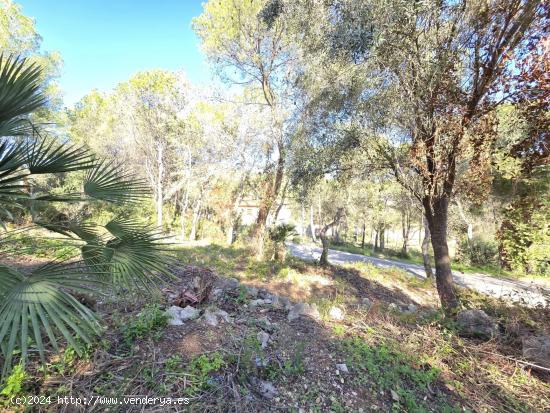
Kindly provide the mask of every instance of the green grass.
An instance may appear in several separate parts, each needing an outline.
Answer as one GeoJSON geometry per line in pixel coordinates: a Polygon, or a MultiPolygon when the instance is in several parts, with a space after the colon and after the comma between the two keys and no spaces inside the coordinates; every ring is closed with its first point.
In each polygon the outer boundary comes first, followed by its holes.
{"type": "Polygon", "coordinates": [[[122,333],[125,345],[129,347],[137,340],[139,340],[152,335],[154,339],[161,334],[163,329],[167,326],[168,320],[167,314],[158,305],[154,304],[144,307],[142,310],[136,317],[129,320],[122,326],[122,333]]]}
{"type": "MultiPolygon", "coordinates": [[[[400,251],[389,248],[387,248],[382,251],[375,251],[369,246],[361,247],[352,243],[339,243],[335,244],[331,244],[329,248],[337,250],[367,256],[393,260],[408,263],[423,265],[423,259],[421,253],[415,250],[410,250],[405,258],[400,251]]],[[[492,265],[482,266],[473,266],[454,261],[452,264],[452,269],[457,271],[475,273],[481,273],[493,276],[499,276],[515,278],[522,278],[526,275],[513,273],[492,265]]],[[[430,254],[430,260],[433,266],[434,259],[432,254],[430,254]]]]}
{"type": "MultiPolygon", "coordinates": [[[[440,375],[440,370],[427,364],[419,365],[418,360],[414,360],[408,355],[390,347],[383,343],[375,345],[369,344],[359,337],[342,340],[342,350],[347,356],[347,363],[357,373],[356,380],[363,385],[372,382],[382,391],[391,393],[393,401],[393,411],[422,412],[432,411],[425,402],[425,398],[433,392],[440,375]]],[[[436,394],[437,404],[437,410],[446,412],[461,411],[458,407],[452,407],[446,403],[444,394],[436,394]]]]}
{"type": "Polygon", "coordinates": [[[28,231],[10,236],[8,241],[0,244],[0,251],[7,254],[20,255],[31,255],[39,258],[58,259],[65,259],[79,255],[80,251],[79,247],[71,239],[46,236],[44,231],[28,231]]]}

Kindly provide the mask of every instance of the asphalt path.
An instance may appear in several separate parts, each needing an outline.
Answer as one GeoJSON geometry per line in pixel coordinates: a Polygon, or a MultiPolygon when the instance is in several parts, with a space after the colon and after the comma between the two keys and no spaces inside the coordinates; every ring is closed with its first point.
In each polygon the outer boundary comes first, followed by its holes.
{"type": "MultiPolygon", "coordinates": [[[[523,281],[506,278],[491,276],[479,273],[465,273],[458,271],[453,271],[453,280],[458,286],[469,288],[491,296],[519,303],[531,307],[550,305],[550,290],[539,285],[523,281]]],[[[330,263],[340,265],[358,262],[370,263],[381,268],[387,268],[396,267],[404,270],[415,277],[426,278],[423,266],[399,261],[367,256],[329,249],[328,259],[330,263]]],[[[305,260],[314,261],[319,259],[322,249],[316,246],[300,244],[287,243],[287,247],[292,255],[305,260]]]]}

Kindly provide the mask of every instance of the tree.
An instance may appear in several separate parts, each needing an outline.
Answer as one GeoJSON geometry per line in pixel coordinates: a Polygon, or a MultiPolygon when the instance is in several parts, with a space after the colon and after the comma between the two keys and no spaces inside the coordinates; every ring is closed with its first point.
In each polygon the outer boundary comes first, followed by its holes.
{"type": "Polygon", "coordinates": [[[319,237],[322,243],[322,252],[318,263],[322,266],[326,266],[329,264],[328,259],[329,241],[327,235],[328,230],[333,228],[334,226],[339,225],[341,221],[344,216],[344,210],[342,207],[338,207],[333,217],[332,221],[324,225],[321,229],[319,233],[319,237]]]}
{"type": "Polygon", "coordinates": [[[4,55],[17,55],[22,58],[26,58],[29,63],[35,63],[42,68],[40,75],[43,93],[47,96],[46,104],[36,110],[32,115],[35,122],[58,120],[59,114],[56,110],[62,105],[61,92],[56,80],[60,73],[63,62],[59,52],[45,52],[41,50],[42,39],[36,28],[34,20],[22,14],[21,6],[11,0],[0,0],[0,49],[4,55]]]}
{"type": "Polygon", "coordinates": [[[193,27],[202,42],[202,49],[213,63],[222,79],[232,84],[250,85],[259,90],[260,99],[255,99],[255,103],[267,106],[272,127],[269,140],[265,147],[265,165],[263,171],[263,185],[257,219],[252,235],[257,238],[258,256],[262,256],[268,218],[274,207],[282,187],[288,148],[288,139],[284,127],[286,93],[291,82],[290,67],[294,60],[293,49],[286,30],[284,21],[272,17],[278,12],[276,2],[267,2],[263,0],[211,0],[204,4],[202,14],[193,20],[193,27]]]}
{"type": "MultiPolygon", "coordinates": [[[[333,75],[331,105],[340,116],[338,120],[353,118],[367,136],[351,133],[347,135],[351,147],[362,147],[361,140],[368,141],[402,185],[411,190],[422,203],[430,231],[435,260],[437,288],[443,308],[452,314],[459,305],[453,286],[447,236],[448,208],[460,170],[471,170],[478,161],[476,148],[487,144],[486,135],[476,133],[476,129],[488,124],[487,114],[503,100],[498,85],[512,70],[512,63],[523,52],[520,46],[537,28],[533,23],[545,13],[540,1],[505,0],[492,3],[466,1],[389,2],[382,0],[359,2],[349,0],[305,5],[306,12],[291,14],[323,26],[325,34],[321,39],[309,40],[314,45],[308,49],[325,59],[327,73],[346,66],[352,68],[342,81],[333,75]],[[462,158],[462,150],[467,144],[474,149],[472,159],[462,158]],[[410,171],[415,173],[421,185],[417,188],[410,184],[410,171]],[[323,42],[330,46],[329,52],[319,46],[323,42]],[[386,140],[379,140],[380,135],[387,136],[386,140]]],[[[320,30],[314,30],[318,39],[320,30]]]]}
{"type": "Polygon", "coordinates": [[[71,145],[55,137],[44,136],[42,130],[31,122],[31,115],[46,104],[46,96],[41,88],[42,73],[39,65],[14,58],[0,58],[0,221],[5,231],[0,239],[0,243],[9,246],[17,234],[32,228],[40,227],[63,236],[65,241],[80,248],[82,258],[71,263],[72,255],[61,261],[52,261],[28,273],[0,262],[0,349],[3,360],[3,375],[8,373],[15,355],[20,352],[20,361],[25,364],[31,347],[37,348],[41,361],[45,361],[43,335],[57,349],[57,340],[61,335],[81,355],[82,346],[75,336],[88,344],[101,330],[96,317],[90,309],[75,298],[77,292],[91,293],[102,284],[148,287],[160,273],[167,273],[168,259],[164,252],[157,233],[127,217],[115,216],[104,225],[93,223],[81,209],[72,214],[57,207],[71,203],[88,204],[92,202],[126,205],[142,200],[148,194],[143,184],[112,161],[98,159],[87,149],[71,145]],[[41,184],[36,178],[42,176],[62,176],[84,173],[81,192],[61,193],[41,184]],[[6,225],[13,222],[14,211],[23,212],[31,217],[32,226],[8,231],[6,225]]]}

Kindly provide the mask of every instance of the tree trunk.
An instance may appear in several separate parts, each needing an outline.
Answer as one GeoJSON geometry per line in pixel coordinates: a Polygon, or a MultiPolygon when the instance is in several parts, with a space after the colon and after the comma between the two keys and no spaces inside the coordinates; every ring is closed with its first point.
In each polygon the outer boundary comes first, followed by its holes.
{"type": "Polygon", "coordinates": [[[401,251],[404,256],[407,255],[408,251],[408,244],[410,232],[410,211],[407,210],[402,212],[402,232],[403,238],[402,251],[401,251]]]}
{"type": "Polygon", "coordinates": [[[269,213],[275,201],[280,190],[284,172],[284,155],[282,146],[279,145],[279,156],[274,179],[271,173],[268,175],[265,193],[260,205],[255,227],[252,234],[255,239],[256,237],[256,258],[259,259],[263,258],[266,234],[265,235],[269,213]]]}
{"type": "Polygon", "coordinates": [[[277,222],[278,216],[282,208],[283,208],[286,196],[287,187],[288,187],[289,180],[288,179],[284,186],[281,193],[281,199],[279,204],[276,209],[273,219],[273,224],[277,225],[277,222]]]}
{"type": "Polygon", "coordinates": [[[361,248],[363,249],[365,246],[365,242],[366,228],[366,224],[364,220],[363,222],[362,233],[361,248]]]}
{"type": "Polygon", "coordinates": [[[374,246],[374,251],[378,251],[379,247],[378,245],[379,237],[379,233],[378,229],[375,228],[374,231],[375,231],[374,246]]]}
{"type": "Polygon", "coordinates": [[[184,198],[180,205],[180,227],[181,239],[185,241],[185,228],[186,212],[188,207],[189,201],[189,191],[188,184],[185,193],[184,198]]]}
{"type": "Polygon", "coordinates": [[[451,314],[458,308],[459,304],[454,288],[449,252],[447,242],[447,227],[448,207],[449,199],[445,196],[434,199],[430,199],[430,197],[425,197],[423,201],[426,217],[428,221],[435,261],[437,290],[444,310],[447,314],[451,314]]]}
{"type": "Polygon", "coordinates": [[[200,217],[200,213],[202,205],[202,194],[200,194],[198,199],[193,210],[193,214],[191,230],[189,238],[192,241],[196,240],[197,230],[197,225],[200,217]]]}
{"type": "Polygon", "coordinates": [[[305,225],[305,210],[303,202],[301,204],[301,216],[300,231],[300,235],[302,238],[305,234],[305,229],[304,231],[305,225]]]}
{"type": "Polygon", "coordinates": [[[427,220],[423,214],[422,219],[424,227],[424,237],[421,246],[423,262],[426,275],[427,278],[432,278],[433,274],[428,250],[431,237],[430,236],[430,232],[427,220]]]}
{"type": "Polygon", "coordinates": [[[163,176],[164,172],[163,157],[163,149],[160,143],[157,146],[157,186],[156,193],[157,197],[156,201],[157,219],[157,226],[161,227],[163,223],[163,176]]]}
{"type": "Polygon", "coordinates": [[[310,207],[310,227],[311,235],[313,242],[316,242],[315,228],[314,219],[314,214],[313,203],[310,207]]]}
{"type": "Polygon", "coordinates": [[[380,250],[382,250],[382,252],[385,248],[385,225],[382,225],[379,232],[379,242],[380,250]]]}
{"type": "Polygon", "coordinates": [[[329,266],[328,258],[329,242],[327,235],[327,231],[334,226],[338,224],[343,216],[343,208],[338,208],[333,221],[322,228],[319,235],[322,243],[322,253],[319,262],[320,266],[329,266]]]}

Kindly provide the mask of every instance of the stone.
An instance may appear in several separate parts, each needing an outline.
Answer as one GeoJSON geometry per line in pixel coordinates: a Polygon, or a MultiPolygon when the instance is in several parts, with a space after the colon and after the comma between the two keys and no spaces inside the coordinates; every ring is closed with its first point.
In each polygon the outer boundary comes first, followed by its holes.
{"type": "Polygon", "coordinates": [[[261,345],[262,350],[263,349],[267,348],[270,337],[271,336],[267,333],[263,331],[259,331],[257,335],[257,338],[261,345]]]}
{"type": "Polygon", "coordinates": [[[349,371],[347,367],[347,365],[342,363],[343,364],[336,364],[336,369],[341,372],[344,373],[349,373],[349,371]]]}
{"type": "Polygon", "coordinates": [[[259,306],[262,306],[266,304],[266,300],[262,299],[254,299],[256,300],[252,300],[249,302],[249,306],[252,308],[259,306]]]}
{"type": "Polygon", "coordinates": [[[370,307],[372,306],[372,302],[368,297],[364,297],[361,302],[362,305],[366,307],[370,307]]]}
{"type": "Polygon", "coordinates": [[[413,305],[412,303],[407,306],[407,311],[413,313],[417,311],[418,309],[418,308],[414,303],[413,305]]]}
{"type": "Polygon", "coordinates": [[[212,290],[211,295],[212,300],[216,301],[220,299],[223,295],[224,294],[224,290],[221,288],[216,288],[212,290]]]}
{"type": "Polygon", "coordinates": [[[291,307],[287,317],[289,322],[294,320],[298,318],[303,315],[316,319],[320,319],[320,315],[316,305],[314,304],[302,303],[298,303],[291,307]]]}
{"type": "Polygon", "coordinates": [[[475,309],[467,309],[459,312],[457,316],[457,326],[461,335],[468,337],[489,338],[495,337],[498,333],[498,324],[486,314],[483,310],[475,309]]]}
{"type": "Polygon", "coordinates": [[[227,287],[230,289],[234,289],[238,288],[239,284],[240,284],[238,279],[234,278],[228,278],[227,281],[227,287]]]}
{"type": "Polygon", "coordinates": [[[391,396],[394,401],[398,402],[400,399],[399,395],[394,390],[390,390],[391,396]]]}
{"type": "Polygon", "coordinates": [[[390,303],[388,307],[390,310],[394,311],[398,311],[399,309],[397,305],[397,304],[394,303],[390,303]]]}
{"type": "Polygon", "coordinates": [[[522,337],[522,343],[523,357],[532,362],[536,364],[546,368],[550,368],[550,335],[543,335],[541,336],[522,337]]]}
{"type": "Polygon", "coordinates": [[[228,323],[232,322],[232,320],[229,314],[225,311],[220,309],[216,311],[216,315],[222,319],[224,320],[224,322],[228,323]]]}
{"type": "Polygon", "coordinates": [[[245,288],[247,292],[247,293],[250,297],[255,298],[258,296],[258,289],[254,287],[250,286],[246,286],[245,288]]]}
{"type": "Polygon", "coordinates": [[[281,302],[284,307],[285,310],[289,311],[292,307],[293,305],[289,298],[285,297],[279,296],[279,298],[281,302]]]}
{"type": "Polygon", "coordinates": [[[182,321],[192,320],[198,318],[200,314],[200,310],[196,309],[193,307],[188,305],[180,311],[179,316],[182,321]]]}
{"type": "Polygon", "coordinates": [[[255,378],[254,377],[251,381],[256,388],[258,392],[263,398],[268,399],[273,399],[276,395],[277,397],[278,392],[274,385],[271,382],[262,380],[255,378]]]}
{"type": "Polygon", "coordinates": [[[206,324],[216,327],[219,323],[218,318],[215,312],[213,312],[210,310],[206,310],[204,314],[203,315],[203,319],[206,324]]]}
{"type": "Polygon", "coordinates": [[[328,316],[333,320],[340,321],[344,319],[344,314],[342,309],[338,307],[333,306],[329,311],[328,316]]]}
{"type": "Polygon", "coordinates": [[[271,295],[266,289],[260,288],[262,289],[257,290],[257,295],[258,297],[263,299],[270,298],[270,294],[271,295]]]}
{"type": "Polygon", "coordinates": [[[283,304],[279,296],[277,295],[272,295],[271,298],[271,305],[275,308],[279,308],[283,307],[283,304]]]}
{"type": "Polygon", "coordinates": [[[184,324],[184,322],[180,316],[182,308],[177,306],[171,306],[166,312],[166,313],[168,317],[168,324],[174,326],[179,326],[184,324]]]}

